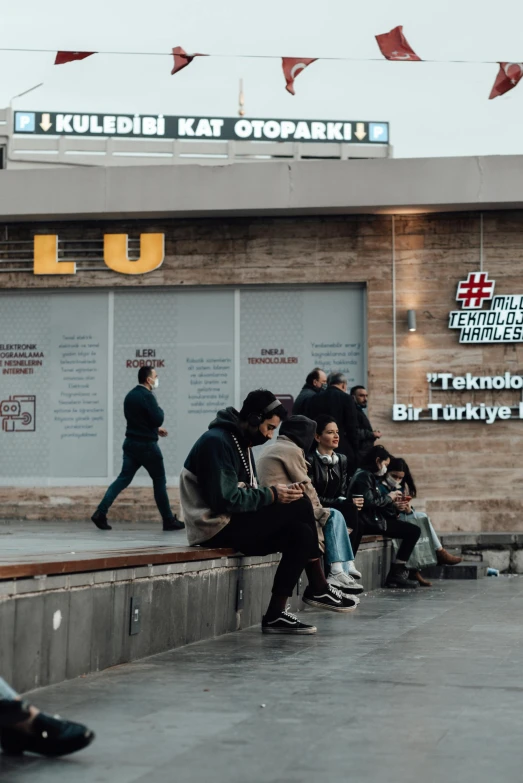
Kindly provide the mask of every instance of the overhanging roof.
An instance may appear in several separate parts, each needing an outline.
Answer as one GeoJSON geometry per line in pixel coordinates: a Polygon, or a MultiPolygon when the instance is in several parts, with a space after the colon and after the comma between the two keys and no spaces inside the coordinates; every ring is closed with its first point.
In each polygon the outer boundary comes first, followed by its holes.
{"type": "Polygon", "coordinates": [[[80,167],[0,171],[0,219],[7,221],[125,218],[141,219],[163,217],[180,217],[236,215],[284,215],[423,212],[509,209],[523,207],[523,156],[493,156],[489,157],[271,162],[240,163],[221,166],[198,166],[80,167]]]}

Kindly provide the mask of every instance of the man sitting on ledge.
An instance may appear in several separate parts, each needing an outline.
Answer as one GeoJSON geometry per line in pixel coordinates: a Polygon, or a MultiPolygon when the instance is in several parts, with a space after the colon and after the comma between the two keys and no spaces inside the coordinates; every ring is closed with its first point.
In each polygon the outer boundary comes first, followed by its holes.
{"type": "Polygon", "coordinates": [[[305,568],[315,607],[331,611],[348,612],[354,604],[327,582],[321,566],[317,530],[312,504],[300,488],[283,485],[259,487],[251,447],[268,441],[286,415],[285,409],[269,390],[256,390],[247,396],[239,413],[231,407],[219,412],[206,433],[201,436],[189,453],[180,477],[180,499],[190,545],[204,545],[208,547],[231,547],[248,556],[259,556],[282,552],[282,557],[276,572],[270,602],[262,622],[262,632],[269,633],[309,634],[316,632],[316,627],[301,622],[286,610],[287,600],[291,596],[301,574],[305,568]]]}

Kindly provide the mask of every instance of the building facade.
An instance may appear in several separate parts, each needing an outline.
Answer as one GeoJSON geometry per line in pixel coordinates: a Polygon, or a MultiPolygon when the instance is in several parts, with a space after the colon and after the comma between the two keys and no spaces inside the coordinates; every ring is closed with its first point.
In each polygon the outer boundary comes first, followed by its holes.
{"type": "MultiPolygon", "coordinates": [[[[408,460],[419,487],[419,507],[427,510],[439,530],[522,530],[518,456],[523,440],[523,342],[518,331],[519,295],[523,295],[523,194],[519,159],[461,160],[449,161],[384,161],[245,164],[220,168],[187,167],[166,173],[156,170],[1,172],[0,184],[0,515],[85,518],[105,485],[119,470],[123,427],[122,402],[142,363],[154,363],[160,378],[158,396],[170,435],[162,444],[172,492],[188,449],[221,407],[239,404],[250,388],[269,387],[290,406],[313,365],[345,371],[351,383],[366,384],[370,393],[369,417],[389,451],[408,460]],[[494,331],[487,332],[489,311],[496,311],[494,331]]],[[[117,514],[155,518],[147,480],[142,476],[143,488],[134,489],[132,508],[122,505],[117,514]]]]}

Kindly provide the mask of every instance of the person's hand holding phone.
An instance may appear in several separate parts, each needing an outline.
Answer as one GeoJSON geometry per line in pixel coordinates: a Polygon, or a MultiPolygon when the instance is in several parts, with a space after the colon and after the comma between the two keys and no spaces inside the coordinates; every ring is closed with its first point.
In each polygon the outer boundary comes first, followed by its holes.
{"type": "Polygon", "coordinates": [[[401,490],[395,490],[388,493],[388,494],[392,501],[396,504],[402,500],[403,496],[403,494],[401,490]]]}
{"type": "Polygon", "coordinates": [[[399,500],[395,502],[396,507],[401,511],[405,513],[410,513],[411,511],[410,500],[413,498],[410,496],[401,494],[399,500]]]}
{"type": "Polygon", "coordinates": [[[358,510],[362,509],[364,505],[364,500],[363,495],[353,495],[352,497],[352,501],[355,506],[356,506],[358,510]]]}

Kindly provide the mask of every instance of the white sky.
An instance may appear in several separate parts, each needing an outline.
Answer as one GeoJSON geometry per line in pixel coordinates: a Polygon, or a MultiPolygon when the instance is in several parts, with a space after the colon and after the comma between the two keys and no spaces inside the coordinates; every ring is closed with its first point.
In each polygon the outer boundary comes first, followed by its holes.
{"type": "MultiPolygon", "coordinates": [[[[390,121],[395,157],[523,153],[523,82],[507,95],[489,102],[488,97],[498,69],[497,64],[448,64],[369,62],[316,62],[297,77],[295,98],[285,92],[280,60],[198,59],[177,76],[171,78],[172,57],[98,55],[78,63],[53,66],[54,54],[0,53],[0,106],[7,106],[12,96],[43,80],[45,86],[14,103],[16,109],[226,116],[236,116],[239,78],[244,77],[247,117],[390,121]]],[[[189,52],[270,54],[280,56],[318,57],[325,56],[380,57],[374,36],[402,23],[408,41],[421,58],[523,61],[523,2],[511,0],[496,4],[482,0],[304,0],[300,3],[280,0],[147,0],[90,0],[88,4],[65,0],[24,0],[18,4],[3,2],[0,14],[0,46],[72,50],[169,51],[178,44],[189,52]]]]}

